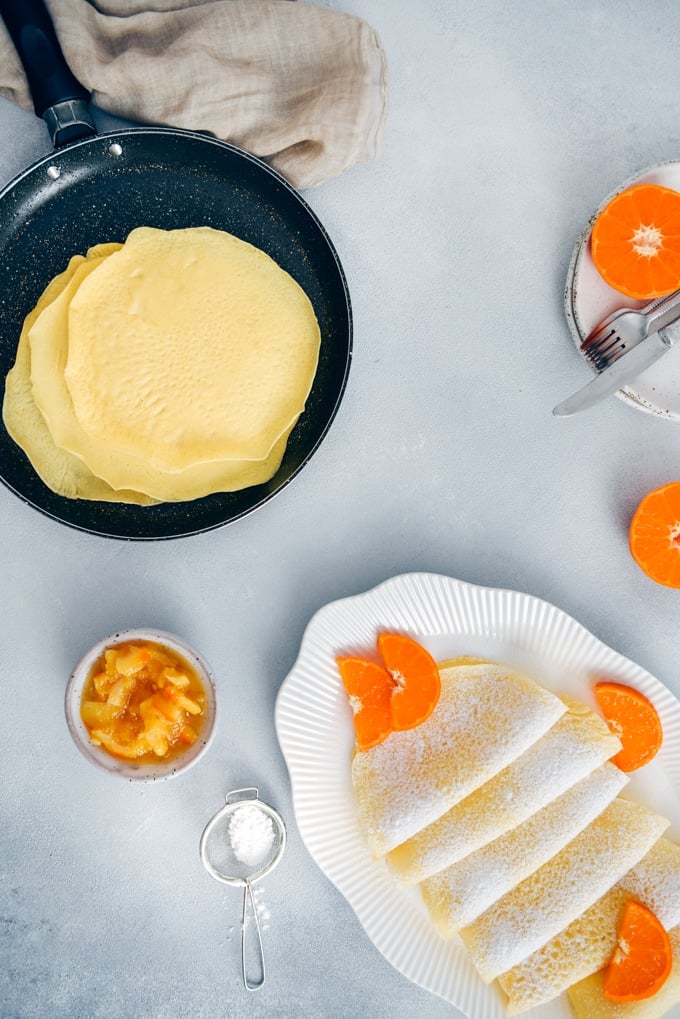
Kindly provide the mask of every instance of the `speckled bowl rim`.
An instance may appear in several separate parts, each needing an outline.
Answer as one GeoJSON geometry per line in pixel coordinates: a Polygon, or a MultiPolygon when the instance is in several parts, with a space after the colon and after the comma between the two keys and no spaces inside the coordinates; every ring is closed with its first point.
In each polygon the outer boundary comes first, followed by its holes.
{"type": "MultiPolygon", "coordinates": [[[[648,178],[670,167],[679,168],[680,160],[672,159],[652,164],[637,172],[615,187],[598,205],[581,231],[572,252],[567,272],[564,295],[564,307],[567,323],[572,340],[582,358],[596,375],[597,371],[581,349],[586,334],[579,320],[575,304],[582,258],[588,246],[595,221],[606,205],[617,195],[636,184],[647,182],[648,178]]],[[[615,395],[629,405],[655,417],[670,421],[680,422],[680,411],[671,411],[647,400],[632,386],[622,386],[615,395]]],[[[621,296],[622,307],[627,300],[621,296]]],[[[638,306],[646,302],[636,302],[638,306]]]]}
{"type": "Polygon", "coordinates": [[[180,637],[169,632],[153,628],[135,628],[117,631],[100,640],[87,651],[74,667],[66,687],[64,704],[67,726],[77,748],[87,760],[109,775],[137,782],[151,782],[164,781],[184,773],[201,759],[214,739],[218,711],[216,683],[212,669],[202,655],[180,637]],[[90,740],[87,728],[81,718],[79,710],[83,686],[95,662],[107,648],[129,641],[151,641],[167,646],[188,660],[203,682],[206,693],[207,716],[199,740],[184,753],[166,762],[155,764],[137,764],[121,760],[96,747],[90,740]]]}

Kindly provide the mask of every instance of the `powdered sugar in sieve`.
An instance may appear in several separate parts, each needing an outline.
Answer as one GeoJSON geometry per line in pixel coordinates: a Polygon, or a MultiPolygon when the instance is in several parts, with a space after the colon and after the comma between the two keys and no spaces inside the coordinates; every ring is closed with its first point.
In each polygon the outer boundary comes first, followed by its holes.
{"type": "Polygon", "coordinates": [[[242,967],[244,986],[249,990],[258,990],[265,983],[265,964],[257,910],[252,888],[253,883],[270,873],[279,861],[286,845],[286,830],[283,820],[275,810],[260,800],[257,788],[246,788],[230,791],[226,797],[226,804],[208,823],[201,837],[199,849],[203,865],[212,877],[223,883],[244,888],[242,931],[242,967]],[[258,980],[252,981],[248,974],[247,939],[252,920],[254,924],[255,936],[254,945],[260,972],[258,980]]]}

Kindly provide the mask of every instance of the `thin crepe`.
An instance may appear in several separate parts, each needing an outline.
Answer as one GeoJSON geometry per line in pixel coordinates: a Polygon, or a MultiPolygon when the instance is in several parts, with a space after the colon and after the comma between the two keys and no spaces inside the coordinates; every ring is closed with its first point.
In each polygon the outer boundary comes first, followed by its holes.
{"type": "Polygon", "coordinates": [[[605,966],[611,957],[616,946],[618,923],[625,902],[632,897],[648,906],[668,931],[680,923],[680,846],[662,837],[650,850],[615,886],[557,935],[523,961],[499,977],[499,983],[508,998],[508,1015],[515,1015],[554,999],[569,987],[605,966]]]}
{"type": "MultiPolygon", "coordinates": [[[[68,349],[63,376],[82,429],[106,451],[113,449],[144,461],[160,471],[179,472],[200,463],[223,460],[265,460],[281,435],[290,430],[303,410],[317,368],[321,334],[309,298],[295,280],[261,250],[225,232],[204,227],[168,231],[142,227],[132,231],[122,248],[81,282],[68,307],[68,349]]],[[[71,451],[82,456],[96,475],[106,477],[102,464],[90,448],[86,455],[73,444],[71,451]]]]}
{"type": "Polygon", "coordinates": [[[373,856],[382,856],[434,821],[509,765],[547,732],[566,711],[563,701],[522,674],[500,665],[478,664],[441,669],[441,696],[433,712],[427,720],[412,730],[392,733],[384,742],[369,750],[355,754],[352,763],[352,779],[360,821],[373,856]]]}
{"type": "Polygon", "coordinates": [[[593,822],[561,851],[492,906],[461,933],[472,962],[484,980],[489,982],[525,959],[564,929],[602,896],[647,853],[668,826],[669,821],[651,810],[619,797],[593,822]]]}
{"type": "Polygon", "coordinates": [[[549,731],[514,762],[435,822],[389,853],[385,860],[398,878],[406,884],[415,884],[455,863],[519,825],[617,753],[621,744],[600,716],[578,701],[564,698],[568,710],[549,731]]]}
{"type": "MultiPolygon", "coordinates": [[[[268,456],[262,460],[230,460],[196,464],[178,472],[168,472],[157,469],[143,459],[124,453],[91,437],[82,427],[75,414],[69,391],[65,383],[64,372],[69,346],[69,311],[75,297],[89,277],[100,270],[107,257],[106,253],[92,256],[76,265],[63,287],[28,324],[32,394],[55,445],[75,457],[98,478],[115,490],[130,489],[144,494],[148,501],[185,501],[220,491],[230,491],[266,482],[277,470],[283,456],[290,428],[276,441],[268,456]]],[[[97,498],[93,493],[82,497],[97,498]]]]}
{"type": "Polygon", "coordinates": [[[611,803],[628,781],[627,776],[612,764],[606,763],[517,827],[448,868],[432,876],[421,885],[424,901],[440,934],[448,938],[470,924],[494,903],[545,864],[573,839],[611,803]]]}
{"type": "MultiPolygon", "coordinates": [[[[31,381],[31,356],[29,332],[43,311],[58,297],[85,259],[83,255],[76,255],[70,261],[67,269],[52,280],[24,322],[18,345],[15,362],[6,379],[2,411],[4,424],[10,436],[24,451],[41,480],[53,491],[67,498],[77,498],[144,505],[152,504],[157,501],[143,493],[124,489],[116,490],[92,473],[83,461],[55,443],[45,420],[35,401],[31,381]]],[[[89,250],[86,257],[95,259],[119,249],[119,244],[101,244],[89,250]]]]}
{"type": "Polygon", "coordinates": [[[642,1000],[626,1002],[624,1006],[605,997],[603,987],[603,971],[593,974],[569,989],[568,996],[575,1019],[661,1019],[676,1003],[680,1002],[680,926],[668,932],[673,958],[671,973],[662,986],[650,997],[642,1000]]]}

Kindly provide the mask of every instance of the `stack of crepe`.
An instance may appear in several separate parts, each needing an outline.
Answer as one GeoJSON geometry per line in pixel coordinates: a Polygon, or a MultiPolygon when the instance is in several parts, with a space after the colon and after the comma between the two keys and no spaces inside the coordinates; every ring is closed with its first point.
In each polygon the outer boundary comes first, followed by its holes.
{"type": "Polygon", "coordinates": [[[520,673],[498,665],[461,660],[440,668],[442,695],[429,719],[413,730],[392,733],[382,744],[353,756],[352,777],[360,820],[374,858],[384,858],[400,884],[418,885],[435,926],[444,938],[459,935],[484,982],[498,981],[511,1016],[550,1001],[566,991],[577,1019],[605,1019],[619,1015],[647,1019],[662,1015],[680,996],[680,963],[657,995],[634,1006],[641,1010],[620,1012],[602,995],[601,972],[614,954],[623,904],[632,897],[650,907],[678,945],[680,941],[680,847],[661,837],[670,823],[652,810],[621,795],[629,778],[610,761],[622,745],[600,716],[580,702],[558,697],[520,673]]]}
{"type": "Polygon", "coordinates": [[[7,429],[47,486],[64,497],[149,505],[159,501],[183,501],[264,483],[278,471],[289,435],[305,405],[317,367],[321,336],[311,303],[299,285],[264,252],[227,233],[206,227],[167,231],[142,227],[131,232],[124,244],[100,244],[71,259],[65,271],[53,279],[25,320],[14,365],[7,377],[2,416],[7,429]]]}

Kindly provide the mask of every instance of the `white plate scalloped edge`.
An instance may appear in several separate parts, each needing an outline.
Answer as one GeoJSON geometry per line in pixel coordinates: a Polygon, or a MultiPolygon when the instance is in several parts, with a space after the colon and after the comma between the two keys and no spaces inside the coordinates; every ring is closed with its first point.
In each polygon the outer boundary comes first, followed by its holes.
{"type": "MultiPolygon", "coordinates": [[[[461,654],[484,656],[522,669],[553,691],[577,696],[595,706],[590,689],[593,675],[603,674],[641,690],[657,707],[664,729],[664,746],[653,762],[634,775],[625,795],[641,799],[670,819],[669,835],[677,839],[680,829],[680,703],[658,679],[604,644],[566,613],[538,598],[509,590],[480,587],[437,574],[413,573],[392,578],[367,592],[330,603],[315,614],[305,630],[298,658],[278,692],[275,720],[277,734],[291,777],[295,817],[303,841],[318,866],[344,896],[380,953],[408,979],[445,999],[473,1019],[504,1019],[505,1011],[498,988],[481,983],[459,940],[445,941],[436,934],[417,891],[404,892],[397,886],[383,861],[372,861],[357,822],[350,773],[353,732],[352,714],[334,661],[336,654],[373,648],[378,630],[393,628],[408,633],[420,640],[439,661],[461,654]]],[[[530,1012],[533,1019],[569,1019],[571,1012],[563,998],[530,1012]]]]}
{"type": "MultiPolygon", "coordinates": [[[[616,195],[636,184],[643,183],[659,184],[680,192],[680,160],[669,160],[646,168],[633,175],[606,196],[592,215],[580,234],[573,251],[569,265],[564,298],[566,318],[573,342],[592,371],[596,371],[580,349],[583,340],[604,317],[618,308],[626,306],[640,307],[648,302],[631,300],[608,286],[600,276],[592,260],[589,241],[595,220],[607,203],[616,195]]],[[[656,364],[639,376],[632,385],[621,388],[616,395],[635,408],[667,420],[680,421],[680,343],[656,364]]],[[[680,328],[673,324],[672,329],[680,328]]]]}

